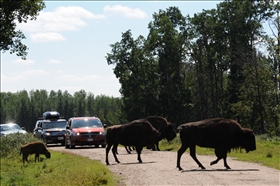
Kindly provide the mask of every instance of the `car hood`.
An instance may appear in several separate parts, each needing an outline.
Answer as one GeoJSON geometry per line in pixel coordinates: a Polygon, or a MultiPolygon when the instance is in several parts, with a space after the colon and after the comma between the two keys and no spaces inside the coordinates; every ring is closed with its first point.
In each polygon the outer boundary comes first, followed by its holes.
{"type": "Polygon", "coordinates": [[[23,133],[23,134],[28,132],[24,130],[9,130],[7,131],[1,131],[1,136],[5,135],[19,132],[19,133],[23,133]]]}
{"type": "Polygon", "coordinates": [[[88,132],[104,132],[104,129],[102,128],[92,128],[87,127],[83,128],[76,128],[72,130],[75,132],[83,133],[88,132]]]}
{"type": "Polygon", "coordinates": [[[48,129],[44,129],[44,131],[48,132],[59,131],[65,131],[65,129],[63,128],[52,128],[48,129]]]}

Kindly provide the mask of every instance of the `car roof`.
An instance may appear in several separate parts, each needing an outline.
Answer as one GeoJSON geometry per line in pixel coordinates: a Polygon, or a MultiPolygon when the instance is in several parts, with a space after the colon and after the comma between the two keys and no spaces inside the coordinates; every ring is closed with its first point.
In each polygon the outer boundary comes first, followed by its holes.
{"type": "Polygon", "coordinates": [[[15,123],[6,123],[4,124],[0,124],[1,125],[19,125],[15,123]]]}
{"type": "Polygon", "coordinates": [[[99,118],[92,116],[88,117],[73,117],[69,119],[78,120],[86,120],[84,119],[93,120],[101,120],[99,118]]]}

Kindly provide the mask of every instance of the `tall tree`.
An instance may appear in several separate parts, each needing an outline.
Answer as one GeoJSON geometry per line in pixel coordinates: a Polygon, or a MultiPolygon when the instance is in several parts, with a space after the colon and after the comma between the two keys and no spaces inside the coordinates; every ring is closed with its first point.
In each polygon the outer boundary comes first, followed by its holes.
{"type": "Polygon", "coordinates": [[[22,43],[22,39],[25,39],[25,36],[22,31],[16,30],[16,26],[17,22],[19,23],[26,22],[29,20],[35,20],[41,10],[45,7],[45,3],[41,0],[0,0],[0,12],[1,16],[0,23],[0,39],[1,43],[0,46],[0,51],[10,51],[10,53],[15,53],[25,59],[27,54],[27,46],[22,43]]]}

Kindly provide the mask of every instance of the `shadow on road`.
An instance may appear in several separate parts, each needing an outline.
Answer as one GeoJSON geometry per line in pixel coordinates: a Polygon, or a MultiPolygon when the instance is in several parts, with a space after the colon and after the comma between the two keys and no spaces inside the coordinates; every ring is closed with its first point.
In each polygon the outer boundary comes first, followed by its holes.
{"type": "Polygon", "coordinates": [[[259,171],[259,169],[192,169],[190,170],[183,170],[180,172],[197,172],[199,171],[204,172],[202,171],[210,172],[225,171],[229,172],[236,171],[259,171]]]}

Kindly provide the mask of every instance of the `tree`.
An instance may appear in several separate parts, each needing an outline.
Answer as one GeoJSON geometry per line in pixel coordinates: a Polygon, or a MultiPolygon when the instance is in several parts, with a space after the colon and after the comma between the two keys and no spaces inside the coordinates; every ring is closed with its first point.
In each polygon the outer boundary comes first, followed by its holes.
{"type": "Polygon", "coordinates": [[[16,26],[17,22],[20,23],[25,22],[25,23],[29,20],[35,20],[41,10],[45,7],[45,3],[41,0],[0,0],[0,12],[1,16],[0,23],[0,42],[1,40],[0,49],[2,51],[10,51],[11,54],[14,53],[26,60],[27,50],[27,46],[22,43],[22,39],[25,39],[25,36],[22,31],[18,30],[16,32],[16,26]]]}

